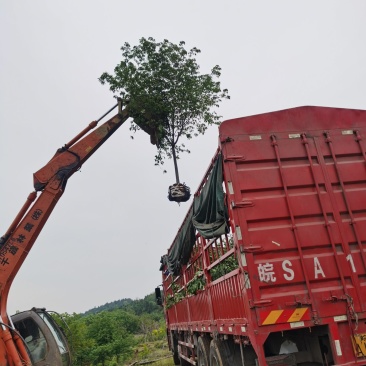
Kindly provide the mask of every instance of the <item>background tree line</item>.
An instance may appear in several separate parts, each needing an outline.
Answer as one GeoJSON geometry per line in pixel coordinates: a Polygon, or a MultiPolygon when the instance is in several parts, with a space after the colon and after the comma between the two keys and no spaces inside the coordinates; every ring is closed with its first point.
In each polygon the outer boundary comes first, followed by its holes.
{"type": "Polygon", "coordinates": [[[61,319],[57,319],[63,328],[72,350],[73,366],[114,366],[127,364],[132,360],[144,358],[148,355],[149,350],[146,344],[153,341],[160,347],[166,347],[166,341],[165,322],[162,307],[157,305],[155,301],[155,294],[151,294],[142,299],[135,300],[123,299],[94,308],[83,314],[64,314],[60,315],[68,326],[63,325],[61,319]]]}

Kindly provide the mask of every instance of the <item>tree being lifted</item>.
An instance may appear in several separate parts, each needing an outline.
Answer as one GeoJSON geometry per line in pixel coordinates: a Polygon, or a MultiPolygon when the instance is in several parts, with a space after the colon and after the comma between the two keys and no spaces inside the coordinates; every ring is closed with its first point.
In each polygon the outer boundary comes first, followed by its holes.
{"type": "Polygon", "coordinates": [[[190,198],[190,188],[180,181],[177,161],[183,152],[191,152],[179,141],[182,136],[188,139],[205,133],[209,125],[220,125],[220,118],[213,109],[224,99],[229,99],[228,90],[222,89],[218,80],[221,74],[221,68],[217,65],[213,67],[210,74],[200,74],[195,57],[201,51],[195,47],[188,51],[184,48],[185,42],[181,42],[177,45],[166,40],[157,43],[153,38],[141,38],[139,45],[132,47],[127,42],[121,47],[123,60],[114,68],[114,75],[104,72],[99,79],[102,84],[109,83],[110,90],[128,101],[128,108],[129,114],[134,120],[130,129],[134,131],[141,129],[149,134],[151,142],[157,146],[157,153],[155,157],[155,165],[163,165],[165,158],[172,158],[174,163],[176,183],[169,187],[169,201],[184,202],[190,198]]]}

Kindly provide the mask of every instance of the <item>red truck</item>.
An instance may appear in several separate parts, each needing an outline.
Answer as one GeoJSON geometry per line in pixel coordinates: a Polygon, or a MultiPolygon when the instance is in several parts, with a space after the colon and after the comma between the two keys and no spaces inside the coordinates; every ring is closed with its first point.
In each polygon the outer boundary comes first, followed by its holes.
{"type": "Polygon", "coordinates": [[[366,111],[334,108],[306,106],[224,121],[219,128],[219,147],[205,175],[182,225],[166,255],[160,259],[163,282],[163,303],[165,308],[168,339],[175,364],[207,366],[244,365],[366,365],[366,111]]]}

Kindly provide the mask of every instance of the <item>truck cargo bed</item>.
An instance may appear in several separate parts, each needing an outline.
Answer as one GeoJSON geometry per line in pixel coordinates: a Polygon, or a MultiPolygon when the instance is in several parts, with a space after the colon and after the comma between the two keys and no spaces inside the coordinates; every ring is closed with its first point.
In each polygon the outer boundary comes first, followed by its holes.
{"type": "MultiPolygon", "coordinates": [[[[280,357],[280,347],[287,341],[296,344],[295,364],[366,365],[366,139],[366,111],[319,107],[301,107],[259,115],[229,120],[222,123],[219,129],[219,149],[213,161],[219,156],[222,160],[225,201],[228,212],[228,233],[208,240],[197,233],[189,261],[182,266],[180,274],[175,276],[167,271],[163,274],[165,298],[178,298],[166,309],[168,330],[176,332],[196,332],[210,338],[233,339],[233,344],[252,347],[255,356],[248,356],[246,364],[272,364],[269,358],[280,357]],[[190,285],[200,282],[199,290],[189,294],[190,285]]],[[[200,188],[204,187],[210,167],[200,188]]]]}

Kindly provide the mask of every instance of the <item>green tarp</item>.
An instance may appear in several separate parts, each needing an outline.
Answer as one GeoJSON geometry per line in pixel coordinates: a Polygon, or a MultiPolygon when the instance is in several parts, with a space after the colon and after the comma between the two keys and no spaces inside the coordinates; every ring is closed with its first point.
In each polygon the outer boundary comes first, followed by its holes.
{"type": "Polygon", "coordinates": [[[195,230],[192,223],[192,209],[188,214],[185,222],[183,225],[167,255],[163,257],[164,264],[167,264],[169,272],[177,276],[180,273],[181,265],[187,263],[190,257],[191,251],[193,246],[195,242],[195,230]]]}
{"type": "Polygon", "coordinates": [[[221,154],[219,154],[211,173],[199,196],[194,198],[193,207],[193,213],[192,222],[195,228],[204,238],[209,239],[219,236],[227,232],[227,219],[228,215],[224,200],[222,165],[222,159],[221,154]]]}
{"type": "Polygon", "coordinates": [[[228,232],[228,227],[227,223],[228,217],[227,208],[224,201],[222,166],[222,157],[219,153],[216,161],[206,183],[202,189],[199,196],[195,197],[192,205],[184,223],[177,235],[175,240],[167,255],[162,258],[162,263],[167,264],[169,272],[176,276],[180,273],[181,265],[187,264],[195,241],[195,231],[197,230],[204,238],[209,239],[222,235],[228,232]]]}

